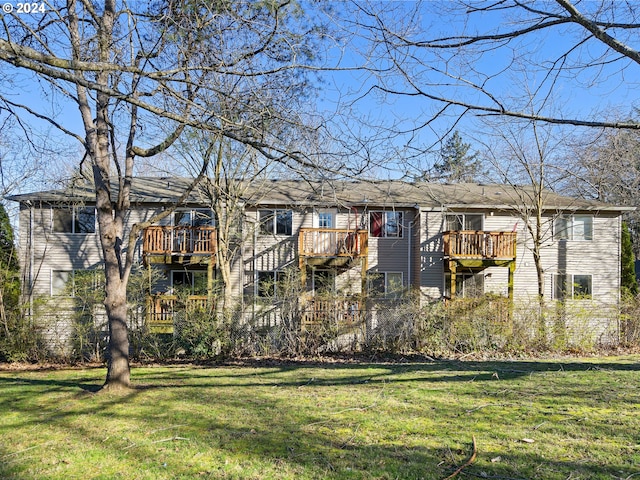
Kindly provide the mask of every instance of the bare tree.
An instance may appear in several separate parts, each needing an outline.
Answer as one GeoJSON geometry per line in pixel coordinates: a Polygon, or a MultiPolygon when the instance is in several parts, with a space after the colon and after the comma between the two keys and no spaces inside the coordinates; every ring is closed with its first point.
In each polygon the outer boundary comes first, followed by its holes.
{"type": "MultiPolygon", "coordinates": [[[[313,163],[300,151],[289,150],[287,141],[271,134],[268,124],[277,118],[291,125],[303,125],[306,119],[283,103],[261,102],[257,91],[266,97],[276,90],[286,91],[289,96],[303,95],[310,86],[303,69],[315,54],[314,45],[320,36],[313,22],[308,23],[296,5],[289,2],[215,2],[203,4],[169,0],[148,4],[104,0],[100,2],[69,0],[65,2],[44,3],[43,11],[27,16],[17,13],[5,15],[0,29],[0,60],[5,66],[35,75],[45,94],[57,95],[75,106],[81,118],[79,130],[75,130],[40,104],[14,100],[8,91],[1,92],[3,100],[25,114],[44,121],[78,141],[86,152],[82,163],[89,163],[95,187],[99,233],[106,276],[105,299],[110,335],[106,388],[123,388],[130,384],[126,286],[134,261],[134,244],[143,225],[137,225],[128,233],[125,227],[137,159],[153,157],[170,148],[189,126],[250,146],[274,162],[296,162],[301,166],[313,163]],[[242,112],[252,112],[232,119],[225,118],[225,109],[216,109],[212,99],[222,97],[240,106],[242,112]]],[[[207,170],[203,164],[197,182],[207,170]]]]}
{"type": "Polygon", "coordinates": [[[562,142],[555,137],[553,129],[542,125],[535,121],[525,122],[504,121],[494,125],[485,153],[485,161],[488,167],[490,177],[494,180],[511,187],[506,191],[509,196],[508,203],[514,206],[530,241],[525,238],[523,246],[531,252],[536,272],[539,325],[539,330],[543,335],[546,327],[545,312],[545,280],[542,253],[544,246],[552,241],[553,229],[553,222],[549,221],[548,214],[550,208],[548,198],[552,193],[559,178],[556,162],[559,156],[558,151],[562,146],[562,142]]]}
{"type": "MultiPolygon", "coordinates": [[[[635,3],[599,0],[591,2],[514,0],[457,0],[404,2],[392,9],[384,2],[356,0],[350,28],[369,41],[367,54],[373,79],[364,85],[367,91],[398,99],[404,97],[426,106],[415,122],[415,129],[431,129],[436,120],[447,117],[449,128],[467,114],[513,117],[557,124],[639,130],[640,123],[634,120],[622,121],[610,118],[612,105],[601,106],[603,110],[577,111],[578,106],[597,95],[608,96],[615,91],[633,94],[640,65],[640,10],[635,3]],[[549,109],[563,99],[563,109],[558,113],[549,109]],[[528,87],[532,95],[520,95],[521,91],[528,87]]],[[[628,109],[628,102],[617,107],[628,109]]]]}
{"type": "MultiPolygon", "coordinates": [[[[567,169],[570,174],[564,188],[570,194],[584,198],[598,200],[615,204],[640,208],[640,138],[640,133],[633,131],[618,131],[604,130],[597,135],[583,135],[578,138],[566,159],[567,169]]],[[[631,231],[636,259],[640,257],[640,212],[637,210],[632,212],[625,212],[625,218],[631,231]]]]}

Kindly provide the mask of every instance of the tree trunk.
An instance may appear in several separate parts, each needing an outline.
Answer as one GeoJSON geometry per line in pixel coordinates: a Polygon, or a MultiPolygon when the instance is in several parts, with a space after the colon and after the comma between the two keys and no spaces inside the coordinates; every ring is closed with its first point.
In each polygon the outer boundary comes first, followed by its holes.
{"type": "Polygon", "coordinates": [[[105,305],[109,323],[109,331],[110,335],[108,349],[108,369],[104,388],[113,389],[119,389],[128,388],[130,384],[129,345],[127,319],[127,311],[126,284],[118,279],[114,282],[107,282],[105,305]]]}

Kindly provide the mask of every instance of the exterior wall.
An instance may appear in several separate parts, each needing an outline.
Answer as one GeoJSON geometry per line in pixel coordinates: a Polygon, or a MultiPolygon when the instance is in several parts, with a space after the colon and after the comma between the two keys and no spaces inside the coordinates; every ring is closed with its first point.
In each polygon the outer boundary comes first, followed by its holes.
{"type": "Polygon", "coordinates": [[[414,222],[415,218],[415,210],[397,208],[399,209],[381,208],[370,207],[368,212],[375,211],[392,211],[403,212],[403,230],[401,238],[385,238],[381,237],[377,238],[369,234],[368,247],[369,245],[368,268],[368,274],[393,273],[402,273],[403,285],[406,289],[411,286],[411,279],[413,275],[412,269],[415,265],[412,255],[414,249],[413,244],[415,240],[414,230],[416,226],[414,222]]]}
{"type": "Polygon", "coordinates": [[[424,210],[421,214],[420,237],[420,289],[422,297],[427,301],[432,301],[441,299],[444,294],[444,261],[442,240],[443,222],[443,214],[441,210],[424,210]]]}
{"type": "MultiPolygon", "coordinates": [[[[326,208],[302,207],[292,209],[292,235],[264,235],[259,232],[259,211],[265,209],[288,209],[282,206],[266,205],[259,208],[246,208],[239,234],[234,240],[240,251],[231,264],[231,288],[237,298],[243,301],[247,320],[256,318],[265,325],[271,325],[278,320],[270,313],[274,305],[255,304],[257,271],[298,270],[298,233],[301,228],[318,227],[318,212],[332,212],[335,216],[335,229],[355,228],[367,223],[370,212],[387,211],[403,211],[403,234],[400,238],[368,237],[367,274],[402,273],[404,287],[418,286],[424,301],[440,300],[444,293],[444,265],[442,235],[445,211],[441,208],[423,209],[367,206],[352,209],[333,207],[326,208]]],[[[592,275],[592,294],[590,299],[566,300],[558,311],[558,318],[574,319],[566,325],[569,330],[588,317],[588,324],[579,326],[599,341],[616,336],[620,273],[620,216],[616,213],[599,213],[593,217],[593,240],[555,240],[552,234],[553,214],[549,213],[545,218],[542,249],[546,300],[553,305],[553,279],[555,274],[592,275]],[[594,310],[603,313],[594,317],[594,310]]],[[[51,207],[47,205],[22,206],[20,210],[20,248],[26,287],[33,279],[33,294],[47,298],[60,312],[74,307],[72,297],[51,297],[51,272],[93,269],[100,266],[101,256],[98,233],[88,234],[56,233],[52,231],[51,207]]],[[[525,305],[537,300],[537,278],[532,252],[532,239],[527,230],[525,222],[514,213],[486,209],[467,212],[484,214],[484,231],[517,231],[518,236],[514,285],[514,300],[525,305]]],[[[358,264],[347,268],[337,268],[336,290],[345,295],[361,293],[362,267],[358,264]]],[[[490,267],[483,270],[484,291],[506,296],[508,285],[508,267],[490,267]]],[[[159,206],[139,205],[131,210],[127,219],[127,231],[135,223],[144,221],[158,211],[159,206]]],[[[72,333],[65,332],[64,321],[52,322],[51,336],[63,343],[72,333]]],[[[158,292],[166,291],[170,285],[170,266],[156,265],[164,273],[155,287],[158,292]]],[[[141,240],[136,245],[136,260],[141,261],[141,240]]],[[[171,215],[160,223],[171,225],[171,215]]]]}

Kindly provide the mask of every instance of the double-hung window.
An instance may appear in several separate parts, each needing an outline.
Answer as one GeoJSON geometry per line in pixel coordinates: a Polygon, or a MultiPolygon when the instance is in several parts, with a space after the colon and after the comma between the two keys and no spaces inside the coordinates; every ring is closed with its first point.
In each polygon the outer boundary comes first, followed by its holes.
{"type": "Polygon", "coordinates": [[[52,231],[58,233],[93,234],[96,230],[96,216],[94,207],[65,206],[67,207],[52,207],[52,231]]]}
{"type": "Polygon", "coordinates": [[[559,300],[576,299],[592,299],[592,276],[581,274],[577,275],[565,274],[557,274],[553,276],[554,283],[554,298],[559,300]]]}
{"type": "Polygon", "coordinates": [[[554,239],[559,240],[584,240],[589,241],[593,239],[593,217],[590,215],[560,215],[554,219],[554,239]]]}
{"type": "Polygon", "coordinates": [[[285,271],[257,271],[257,293],[259,297],[272,298],[281,298],[285,293],[285,283],[287,279],[285,271]]]}
{"type": "Polygon", "coordinates": [[[293,214],[292,210],[278,209],[273,210],[259,210],[259,221],[260,219],[259,231],[261,235],[282,235],[291,236],[293,233],[293,214]]]}
{"type": "Polygon", "coordinates": [[[376,211],[370,212],[369,219],[370,233],[372,237],[385,238],[402,238],[403,234],[403,212],[395,211],[376,211]]]}
{"type": "Polygon", "coordinates": [[[373,296],[389,298],[398,297],[403,293],[403,276],[402,272],[377,272],[371,277],[369,283],[369,288],[370,292],[373,296]]]}
{"type": "Polygon", "coordinates": [[[102,271],[94,269],[78,269],[74,270],[51,270],[51,296],[68,296],[72,297],[81,296],[90,296],[103,290],[104,286],[104,276],[102,271]]]}
{"type": "Polygon", "coordinates": [[[181,292],[185,292],[191,295],[206,295],[208,290],[208,281],[207,272],[203,270],[177,270],[171,272],[171,282],[174,293],[181,292]]]}
{"type": "Polygon", "coordinates": [[[445,217],[445,231],[483,231],[483,221],[484,217],[483,214],[471,214],[460,213],[456,214],[447,214],[445,217]]]}

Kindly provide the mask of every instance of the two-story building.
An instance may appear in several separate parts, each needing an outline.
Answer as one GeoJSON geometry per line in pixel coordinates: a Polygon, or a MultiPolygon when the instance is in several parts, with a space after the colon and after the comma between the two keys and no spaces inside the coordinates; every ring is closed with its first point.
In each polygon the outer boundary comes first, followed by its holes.
{"type": "MultiPolygon", "coordinates": [[[[293,293],[302,312],[301,323],[312,323],[330,311],[346,321],[362,314],[371,299],[399,298],[406,291],[418,292],[422,303],[492,293],[517,302],[537,302],[538,277],[533,250],[538,237],[544,298],[601,313],[592,317],[594,335],[603,340],[617,336],[617,310],[620,299],[620,251],[621,215],[627,208],[545,193],[538,228],[533,198],[528,188],[500,185],[410,183],[399,181],[340,181],[270,180],[242,189],[241,213],[234,221],[233,235],[218,229],[221,219],[214,218],[214,199],[196,190],[182,205],[175,204],[189,180],[177,178],[139,178],[134,181],[127,229],[165,209],[175,209],[158,224],[145,228],[136,244],[136,259],[150,274],[145,320],[157,332],[172,332],[178,290],[187,292],[187,305],[215,309],[212,303],[220,280],[219,247],[225,242],[228,277],[226,286],[237,310],[249,325],[264,328],[279,323],[278,300],[293,293]],[[283,291],[286,280],[297,286],[283,291]]],[[[74,295],[74,278],[102,265],[92,186],[76,184],[73,188],[10,196],[20,204],[19,229],[24,288],[32,300],[46,297],[59,306],[74,295]]]]}

